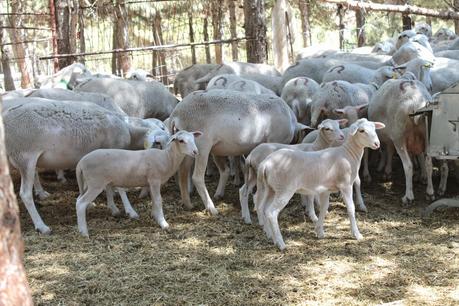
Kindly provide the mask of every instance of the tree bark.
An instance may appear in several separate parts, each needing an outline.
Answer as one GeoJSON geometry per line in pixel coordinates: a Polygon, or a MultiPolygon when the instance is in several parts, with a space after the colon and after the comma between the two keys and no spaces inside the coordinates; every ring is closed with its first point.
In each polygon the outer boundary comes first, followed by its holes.
{"type": "MultiPolygon", "coordinates": [[[[114,28],[115,42],[114,49],[125,49],[129,48],[128,25],[128,17],[127,10],[125,4],[123,0],[116,0],[114,15],[114,28]]],[[[131,68],[131,60],[128,52],[118,52],[113,55],[116,59],[116,69],[119,75],[125,76],[131,68]]]]}
{"type": "MultiPolygon", "coordinates": [[[[158,46],[163,45],[163,38],[161,24],[162,24],[162,20],[159,9],[157,10],[154,17],[153,26],[153,33],[155,45],[158,46]]],[[[158,64],[160,68],[160,73],[163,84],[167,85],[168,83],[167,71],[165,51],[158,51],[157,54],[158,64]]]]}
{"type": "MultiPolygon", "coordinates": [[[[237,38],[237,29],[236,8],[236,3],[234,3],[238,0],[227,0],[228,7],[230,19],[230,31],[231,39],[233,39],[237,38]]],[[[231,43],[232,56],[232,60],[234,61],[238,61],[238,43],[239,42],[235,41],[231,43]]]]}
{"type": "Polygon", "coordinates": [[[362,10],[356,10],[355,13],[356,18],[357,38],[357,46],[360,47],[364,46],[366,38],[364,26],[365,24],[365,17],[362,12],[362,10]]]}
{"type": "MultiPolygon", "coordinates": [[[[223,11],[221,1],[219,1],[213,0],[211,6],[212,17],[213,39],[216,40],[221,40],[223,35],[222,22],[223,15],[223,11]]],[[[216,44],[214,45],[215,51],[215,61],[217,64],[221,64],[223,59],[222,48],[222,44],[216,44]]]]}
{"type": "Polygon", "coordinates": [[[303,41],[303,46],[305,47],[309,47],[312,43],[311,39],[310,16],[310,1],[308,0],[298,0],[298,4],[300,12],[301,20],[301,25],[303,41]]]}
{"type": "Polygon", "coordinates": [[[19,70],[21,73],[21,87],[24,88],[33,87],[32,72],[32,64],[27,48],[26,44],[22,43],[27,39],[22,29],[18,29],[23,26],[21,15],[17,15],[24,11],[24,7],[25,5],[24,1],[18,0],[12,0],[10,3],[12,15],[9,16],[9,21],[12,28],[9,32],[11,40],[14,44],[13,45],[13,52],[18,64],[19,70]]]}
{"type": "Polygon", "coordinates": [[[5,33],[3,28],[2,30],[3,24],[2,20],[1,22],[0,20],[0,50],[1,54],[2,72],[4,75],[4,87],[6,91],[15,90],[14,80],[13,79],[10,65],[9,64],[10,61],[7,46],[3,45],[5,42],[5,33]]]}
{"type": "MultiPolygon", "coordinates": [[[[204,41],[209,41],[208,26],[208,21],[209,11],[208,6],[207,9],[205,11],[205,15],[203,23],[203,31],[204,41]]],[[[205,45],[206,63],[210,64],[211,62],[211,58],[210,47],[209,45],[205,45]]]]}
{"type": "Polygon", "coordinates": [[[340,3],[337,8],[337,14],[339,18],[339,47],[342,51],[344,48],[344,34],[345,26],[343,21],[344,17],[344,9],[342,5],[340,3]]]}
{"type": "MultiPolygon", "coordinates": [[[[193,14],[191,6],[188,12],[189,30],[189,37],[190,43],[194,43],[194,39],[193,20],[193,14]]],[[[191,46],[192,62],[193,65],[196,64],[196,51],[195,46],[191,46]]]]}
{"type": "MultiPolygon", "coordinates": [[[[1,282],[0,289],[0,305],[33,305],[32,299],[26,276],[25,270],[23,266],[23,243],[21,235],[17,202],[14,192],[9,172],[4,141],[4,131],[2,117],[0,115],[0,278],[1,282]]],[[[0,96],[0,106],[2,105],[0,96]]]]}
{"type": "MultiPolygon", "coordinates": [[[[57,54],[73,54],[76,50],[76,26],[77,16],[72,6],[76,6],[73,2],[66,0],[54,0],[55,9],[57,45],[57,54]]],[[[68,57],[59,60],[59,68],[61,69],[73,63],[77,59],[74,57],[68,57]]]]}
{"type": "Polygon", "coordinates": [[[267,41],[266,34],[267,30],[266,26],[264,0],[244,0],[245,33],[248,39],[246,43],[247,55],[247,61],[254,63],[262,63],[266,62],[267,56],[267,41]]]}
{"type": "MultiPolygon", "coordinates": [[[[81,53],[85,53],[86,51],[85,38],[85,30],[84,15],[84,11],[83,9],[79,9],[78,14],[78,36],[77,34],[79,41],[79,52],[81,53]]],[[[85,58],[86,57],[82,56],[78,59],[81,63],[85,64],[85,58]]],[[[85,0],[79,0],[79,5],[80,7],[84,6],[85,0]]]]}
{"type": "MultiPolygon", "coordinates": [[[[455,20],[454,21],[455,31],[456,35],[459,35],[459,20],[457,19],[455,20]]],[[[459,0],[454,0],[453,4],[454,8],[454,9],[457,13],[459,10],[459,0]]]]}

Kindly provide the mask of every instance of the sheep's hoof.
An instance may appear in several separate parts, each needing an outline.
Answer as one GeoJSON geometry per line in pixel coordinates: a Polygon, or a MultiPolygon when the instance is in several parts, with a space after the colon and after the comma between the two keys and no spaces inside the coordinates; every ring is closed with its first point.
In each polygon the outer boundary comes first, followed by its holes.
{"type": "Polygon", "coordinates": [[[414,199],[410,199],[405,196],[402,199],[402,207],[407,207],[412,205],[413,203],[414,205],[414,199]]]}
{"type": "Polygon", "coordinates": [[[36,232],[37,230],[40,234],[45,235],[49,235],[53,232],[51,230],[48,226],[44,226],[40,228],[36,228],[36,232]]]}
{"type": "Polygon", "coordinates": [[[363,240],[363,235],[360,234],[360,233],[356,233],[358,234],[354,235],[355,239],[358,240],[363,240]]]}
{"type": "Polygon", "coordinates": [[[426,194],[426,200],[430,201],[434,201],[435,199],[435,195],[434,194],[428,195],[430,194],[426,194]]]}
{"type": "Polygon", "coordinates": [[[445,194],[446,190],[446,188],[439,188],[437,192],[437,194],[440,198],[441,197],[445,194]]]}
{"type": "Polygon", "coordinates": [[[161,222],[160,226],[162,230],[166,231],[170,230],[168,229],[170,228],[168,223],[166,222],[162,223],[161,222]]]}
{"type": "Polygon", "coordinates": [[[139,219],[139,215],[135,212],[130,212],[127,214],[130,219],[134,219],[137,220],[139,219]]]}
{"type": "Polygon", "coordinates": [[[206,209],[208,210],[207,211],[213,216],[219,215],[218,214],[218,210],[214,207],[210,207],[206,209]]]}
{"type": "Polygon", "coordinates": [[[318,217],[316,216],[308,216],[311,221],[311,222],[315,223],[318,222],[318,217]]]}
{"type": "Polygon", "coordinates": [[[384,181],[390,181],[391,179],[391,173],[384,173],[382,177],[384,181]]]}
{"type": "Polygon", "coordinates": [[[192,210],[194,207],[191,203],[187,202],[183,202],[183,205],[186,210],[192,210]]]}
{"type": "Polygon", "coordinates": [[[357,207],[358,211],[367,213],[368,211],[367,207],[364,205],[360,205],[357,207]]]}
{"type": "Polygon", "coordinates": [[[234,186],[240,187],[242,182],[241,183],[241,179],[239,177],[235,177],[232,183],[234,186]]]}
{"type": "Polygon", "coordinates": [[[51,194],[45,191],[41,191],[43,192],[37,192],[36,195],[37,196],[39,200],[44,200],[48,198],[51,194]]]}
{"type": "Polygon", "coordinates": [[[86,238],[89,238],[89,234],[87,230],[81,230],[79,231],[82,236],[86,238]]]}
{"type": "Polygon", "coordinates": [[[223,195],[219,194],[215,194],[214,197],[214,201],[219,201],[223,199],[223,195]]]}
{"type": "Polygon", "coordinates": [[[281,242],[277,243],[276,244],[280,251],[284,251],[286,248],[286,247],[285,243],[281,242]]]}
{"type": "Polygon", "coordinates": [[[317,238],[319,239],[323,239],[325,237],[325,233],[324,233],[323,229],[321,229],[318,227],[317,226],[315,230],[317,238]]]}
{"type": "Polygon", "coordinates": [[[247,224],[252,224],[252,222],[249,216],[248,218],[244,218],[244,223],[247,224]]]}
{"type": "Polygon", "coordinates": [[[67,179],[65,178],[58,178],[59,183],[64,184],[68,183],[67,182],[67,179]]]}
{"type": "Polygon", "coordinates": [[[113,217],[119,217],[120,215],[120,210],[118,209],[116,210],[112,210],[111,213],[113,217]]]}

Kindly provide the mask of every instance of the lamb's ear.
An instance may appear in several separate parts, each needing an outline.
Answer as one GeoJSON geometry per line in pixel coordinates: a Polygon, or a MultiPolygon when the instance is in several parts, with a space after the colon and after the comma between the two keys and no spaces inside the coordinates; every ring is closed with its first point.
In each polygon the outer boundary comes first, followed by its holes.
{"type": "Polygon", "coordinates": [[[335,114],[342,115],[345,113],[344,110],[345,109],[335,109],[334,112],[335,114]]]}
{"type": "Polygon", "coordinates": [[[312,102],[312,99],[311,98],[307,98],[306,101],[307,105],[308,104],[312,102]]]}
{"type": "Polygon", "coordinates": [[[297,123],[297,128],[298,126],[299,130],[304,131],[310,130],[314,130],[315,129],[311,127],[303,124],[301,123],[297,123]]]}
{"type": "Polygon", "coordinates": [[[385,128],[385,124],[380,122],[374,122],[375,126],[375,129],[381,129],[385,128]]]}
{"type": "Polygon", "coordinates": [[[368,107],[369,105],[369,103],[366,103],[356,106],[357,111],[361,111],[368,107]]]}
{"type": "Polygon", "coordinates": [[[176,135],[175,134],[170,137],[168,143],[167,141],[167,145],[168,145],[177,139],[176,135]]]}
{"type": "Polygon", "coordinates": [[[191,133],[194,135],[195,139],[196,138],[204,134],[200,131],[195,131],[191,133]]]}
{"type": "Polygon", "coordinates": [[[348,119],[341,119],[339,120],[338,121],[338,122],[340,126],[344,126],[348,123],[348,119]]]}
{"type": "Polygon", "coordinates": [[[355,135],[358,129],[358,126],[356,124],[352,124],[349,128],[349,131],[350,135],[355,135]]]}

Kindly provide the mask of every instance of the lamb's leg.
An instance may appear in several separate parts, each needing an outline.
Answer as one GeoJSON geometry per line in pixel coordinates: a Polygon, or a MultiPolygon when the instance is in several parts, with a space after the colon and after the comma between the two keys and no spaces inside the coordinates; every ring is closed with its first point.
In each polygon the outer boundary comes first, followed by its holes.
{"type": "Polygon", "coordinates": [[[427,184],[426,191],[426,198],[431,201],[435,199],[435,195],[433,186],[432,177],[433,167],[432,162],[432,158],[426,154],[422,153],[426,156],[424,156],[425,160],[425,168],[427,184]]]}
{"type": "Polygon", "coordinates": [[[384,170],[387,160],[386,162],[387,156],[387,146],[382,144],[379,150],[379,161],[377,167],[377,172],[381,172],[384,170]]]}
{"type": "Polygon", "coordinates": [[[65,174],[64,170],[60,169],[61,170],[56,170],[57,179],[60,183],[64,184],[68,182],[67,181],[65,177],[65,174]]]}
{"type": "Polygon", "coordinates": [[[240,156],[236,156],[235,158],[234,156],[234,174],[233,185],[238,186],[242,185],[241,184],[241,171],[242,167],[241,164],[241,160],[240,156]]]}
{"type": "Polygon", "coordinates": [[[165,230],[169,228],[169,226],[165,219],[162,206],[162,200],[160,192],[160,182],[150,182],[150,191],[152,199],[153,205],[152,212],[152,216],[160,226],[163,230],[165,230]]]}
{"type": "Polygon", "coordinates": [[[149,188],[147,187],[143,187],[142,186],[141,191],[138,197],[139,197],[139,199],[145,198],[148,194],[149,188]]]}
{"type": "Polygon", "coordinates": [[[120,215],[120,211],[117,207],[114,202],[114,192],[112,187],[108,185],[107,185],[105,189],[107,201],[107,206],[110,210],[112,215],[116,217],[120,215]]]}
{"type": "Polygon", "coordinates": [[[443,196],[445,194],[447,186],[448,174],[449,170],[448,165],[448,161],[446,160],[442,160],[441,163],[440,172],[441,176],[438,190],[438,194],[439,196],[443,196]]]}
{"type": "Polygon", "coordinates": [[[369,165],[368,167],[369,161],[369,150],[366,148],[364,152],[363,159],[363,177],[365,182],[367,183],[371,183],[372,179],[369,170],[369,165]]]}
{"type": "Polygon", "coordinates": [[[389,142],[386,146],[386,162],[384,170],[384,178],[385,180],[389,180],[391,178],[392,170],[392,165],[393,157],[395,149],[394,144],[390,143],[389,142]]]}
{"type": "Polygon", "coordinates": [[[304,208],[305,206],[307,214],[310,220],[315,223],[316,222],[318,221],[318,218],[315,212],[314,203],[314,196],[312,195],[301,195],[301,201],[304,208]]]}
{"type": "Polygon", "coordinates": [[[22,160],[20,162],[14,161],[14,166],[20,171],[21,179],[20,196],[33,222],[34,226],[36,230],[43,234],[51,234],[51,229],[44,223],[37,210],[34,202],[32,192],[35,174],[36,172],[36,163],[38,159],[38,153],[36,156],[22,157],[22,160]]]}
{"type": "Polygon", "coordinates": [[[288,203],[290,199],[293,194],[287,193],[288,194],[283,194],[279,196],[277,195],[274,196],[274,199],[270,205],[266,209],[266,217],[272,233],[274,242],[278,247],[281,251],[285,249],[285,244],[279,227],[278,220],[278,216],[280,212],[288,203]]]}
{"type": "Polygon", "coordinates": [[[359,176],[358,173],[354,182],[353,186],[355,190],[356,200],[359,212],[360,211],[367,212],[367,209],[365,205],[362,197],[361,188],[361,181],[359,176]]]}
{"type": "Polygon", "coordinates": [[[402,199],[403,204],[408,204],[413,202],[414,200],[413,187],[412,183],[413,171],[413,167],[411,159],[407,151],[406,146],[404,143],[398,143],[394,145],[399,155],[403,165],[405,175],[406,185],[406,190],[405,194],[402,199]]]}
{"type": "MultiPolygon", "coordinates": [[[[117,190],[122,200],[123,206],[126,214],[132,219],[139,219],[139,215],[138,214],[134,209],[131,204],[127,196],[125,189],[121,188],[117,188],[117,190]]],[[[148,193],[148,188],[147,190],[147,195],[148,193]]],[[[143,187],[142,190],[144,189],[143,187]]]]}
{"type": "Polygon", "coordinates": [[[247,165],[243,165],[242,169],[244,176],[244,182],[243,186],[239,190],[239,195],[241,207],[241,213],[245,223],[247,224],[251,224],[251,220],[250,213],[248,205],[249,194],[251,194],[256,184],[256,178],[254,175],[254,171],[251,166],[246,164],[247,165]]]}
{"type": "Polygon", "coordinates": [[[329,197],[330,193],[328,192],[323,192],[318,195],[318,199],[320,207],[318,220],[315,225],[315,231],[318,239],[321,239],[325,237],[324,230],[324,224],[325,216],[327,215],[329,204],[329,197]]]}
{"type": "Polygon", "coordinates": [[[258,222],[260,226],[264,226],[265,221],[264,210],[265,203],[268,201],[269,193],[269,192],[266,185],[264,181],[261,177],[257,177],[257,191],[253,198],[258,219],[258,222]]]}
{"type": "Polygon", "coordinates": [[[34,182],[33,184],[34,188],[34,192],[37,197],[41,200],[43,200],[49,197],[50,195],[49,193],[45,191],[41,184],[39,176],[38,171],[35,171],[34,182]]]}
{"type": "Polygon", "coordinates": [[[224,191],[225,187],[230,175],[230,169],[228,166],[226,157],[217,156],[213,156],[214,161],[218,169],[219,173],[219,180],[217,188],[214,197],[214,199],[218,201],[222,199],[224,195],[224,191]]]}
{"type": "Polygon", "coordinates": [[[97,197],[104,189],[104,187],[96,187],[88,186],[88,188],[84,194],[79,196],[76,202],[77,222],[80,233],[85,237],[89,237],[86,219],[86,210],[89,204],[94,201],[97,197]]]}
{"type": "Polygon", "coordinates": [[[216,209],[212,200],[209,195],[208,191],[206,187],[204,178],[209,155],[210,151],[210,148],[199,148],[200,151],[198,155],[195,160],[195,166],[193,175],[192,179],[197,191],[201,198],[204,203],[206,209],[213,215],[217,215],[218,213],[217,209],[216,209]]]}
{"type": "Polygon", "coordinates": [[[355,215],[355,207],[352,194],[352,186],[346,186],[340,190],[343,197],[343,199],[347,208],[348,215],[350,220],[351,230],[352,233],[355,238],[355,239],[359,240],[363,239],[363,237],[360,233],[357,226],[355,215]]]}
{"type": "Polygon", "coordinates": [[[190,195],[188,191],[188,184],[189,177],[193,163],[193,158],[186,156],[181,164],[178,172],[179,180],[179,184],[182,202],[187,209],[191,209],[194,207],[193,206],[190,199],[190,195]]]}

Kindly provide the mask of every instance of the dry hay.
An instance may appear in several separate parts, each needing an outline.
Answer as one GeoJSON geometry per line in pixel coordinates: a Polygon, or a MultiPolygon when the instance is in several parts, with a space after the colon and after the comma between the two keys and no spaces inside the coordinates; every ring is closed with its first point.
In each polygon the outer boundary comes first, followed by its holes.
{"type": "MultiPolygon", "coordinates": [[[[97,200],[97,206],[88,211],[88,222],[91,239],[85,239],[78,234],[76,227],[75,202],[77,187],[73,179],[65,185],[57,184],[52,177],[45,177],[45,187],[52,193],[52,197],[42,202],[39,208],[44,220],[53,230],[52,236],[42,236],[35,233],[31,220],[21,205],[21,218],[25,240],[25,264],[36,305],[164,305],[300,305],[329,304],[362,305],[388,303],[396,305],[413,304],[427,304],[448,305],[459,303],[459,249],[454,242],[459,240],[459,211],[455,210],[436,211],[431,219],[420,219],[420,208],[427,204],[424,200],[424,186],[416,187],[417,206],[409,209],[400,208],[400,198],[404,190],[403,184],[382,183],[380,178],[370,186],[364,186],[365,198],[369,210],[367,214],[357,213],[358,224],[365,240],[358,242],[351,239],[349,223],[344,205],[337,198],[331,205],[332,209],[326,220],[326,239],[316,240],[311,222],[305,219],[297,197],[290,204],[280,216],[280,224],[287,246],[286,252],[279,252],[267,239],[259,226],[242,224],[239,209],[232,204],[238,203],[237,188],[228,187],[224,202],[217,203],[220,214],[217,218],[209,216],[202,211],[202,203],[195,194],[192,200],[198,208],[193,211],[185,211],[180,207],[178,189],[173,180],[162,188],[166,219],[171,226],[170,232],[163,232],[151,218],[148,200],[137,200],[137,193],[131,192],[129,196],[141,217],[139,221],[112,217],[105,205],[105,198],[101,195],[97,200]],[[174,203],[178,208],[174,213],[174,203]]],[[[452,181],[448,189],[457,195],[457,186],[452,181]]],[[[404,182],[402,173],[398,172],[395,181],[404,182]]],[[[215,184],[210,184],[210,190],[215,190],[215,184]]]]}

